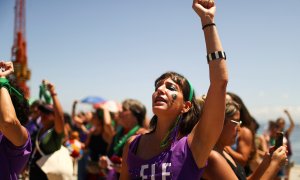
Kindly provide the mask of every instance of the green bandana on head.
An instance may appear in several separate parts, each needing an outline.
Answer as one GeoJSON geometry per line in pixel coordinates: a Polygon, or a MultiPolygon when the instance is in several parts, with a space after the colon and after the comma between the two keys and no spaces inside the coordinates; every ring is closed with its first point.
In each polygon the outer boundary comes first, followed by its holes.
{"type": "Polygon", "coordinates": [[[188,99],[191,103],[194,93],[194,89],[189,81],[187,80],[188,83],[190,88],[189,97],[188,99]]]}

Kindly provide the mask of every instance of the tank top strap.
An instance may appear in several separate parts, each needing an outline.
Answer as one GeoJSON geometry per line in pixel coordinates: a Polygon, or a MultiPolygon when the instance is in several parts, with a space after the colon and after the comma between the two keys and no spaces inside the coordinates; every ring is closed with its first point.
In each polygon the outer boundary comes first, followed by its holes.
{"type": "Polygon", "coordinates": [[[246,176],[244,168],[237,162],[234,160],[236,165],[236,166],[228,159],[224,156],[223,156],[226,160],[227,162],[230,166],[238,178],[240,180],[246,180],[246,176]]]}
{"type": "Polygon", "coordinates": [[[133,154],[137,154],[136,153],[140,139],[142,136],[140,133],[139,135],[137,135],[135,139],[130,143],[129,147],[129,151],[133,153],[133,154]]]}

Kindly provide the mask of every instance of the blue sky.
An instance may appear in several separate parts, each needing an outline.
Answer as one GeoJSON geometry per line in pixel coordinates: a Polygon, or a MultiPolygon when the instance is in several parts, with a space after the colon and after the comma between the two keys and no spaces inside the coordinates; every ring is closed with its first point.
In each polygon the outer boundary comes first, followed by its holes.
{"type": "MultiPolygon", "coordinates": [[[[206,93],[209,85],[208,68],[205,58],[206,53],[203,34],[199,19],[191,7],[192,1],[185,0],[169,1],[159,0],[143,1],[139,0],[115,1],[91,0],[87,1],[77,0],[50,0],[46,1],[26,0],[26,27],[28,63],[32,73],[31,79],[28,83],[33,99],[38,97],[38,88],[42,79],[48,79],[56,85],[58,93],[65,111],[70,112],[72,103],[76,99],[81,99],[89,95],[95,95],[114,100],[121,101],[127,98],[137,98],[147,106],[149,118],[152,114],[151,109],[151,95],[154,89],[154,80],[161,74],[169,70],[176,71],[186,76],[195,87],[198,96],[206,93]]],[[[252,115],[261,122],[281,116],[285,117],[282,109],[287,108],[296,121],[300,123],[300,87],[299,83],[300,49],[299,0],[291,0],[287,2],[267,1],[216,1],[217,7],[216,23],[228,58],[229,78],[228,90],[236,93],[241,96],[252,115]]],[[[10,60],[13,41],[14,1],[6,0],[0,0],[0,59],[10,60]]],[[[89,106],[79,105],[79,109],[85,109],[89,106]]]]}

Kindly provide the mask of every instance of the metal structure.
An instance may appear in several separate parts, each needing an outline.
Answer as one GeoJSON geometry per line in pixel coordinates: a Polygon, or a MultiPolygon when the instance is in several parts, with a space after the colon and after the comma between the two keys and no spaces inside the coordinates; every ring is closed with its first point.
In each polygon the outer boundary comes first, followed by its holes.
{"type": "Polygon", "coordinates": [[[25,15],[25,0],[16,0],[15,9],[14,31],[14,43],[12,49],[12,59],[14,66],[15,71],[14,73],[14,77],[16,80],[17,86],[23,91],[26,98],[29,98],[30,95],[29,88],[26,83],[30,78],[31,74],[31,72],[28,68],[27,61],[27,50],[26,46],[25,15]]]}

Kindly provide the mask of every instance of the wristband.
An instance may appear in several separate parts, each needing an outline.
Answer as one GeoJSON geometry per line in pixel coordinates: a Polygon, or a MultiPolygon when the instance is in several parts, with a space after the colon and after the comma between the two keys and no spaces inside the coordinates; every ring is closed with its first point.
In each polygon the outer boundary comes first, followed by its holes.
{"type": "Polygon", "coordinates": [[[226,55],[224,51],[217,51],[212,53],[211,53],[207,55],[207,62],[209,63],[211,61],[223,58],[224,59],[226,60],[226,55]]]}
{"type": "Polygon", "coordinates": [[[216,26],[216,24],[214,23],[209,23],[207,24],[202,27],[202,31],[203,30],[208,27],[211,26],[216,26]]]}

